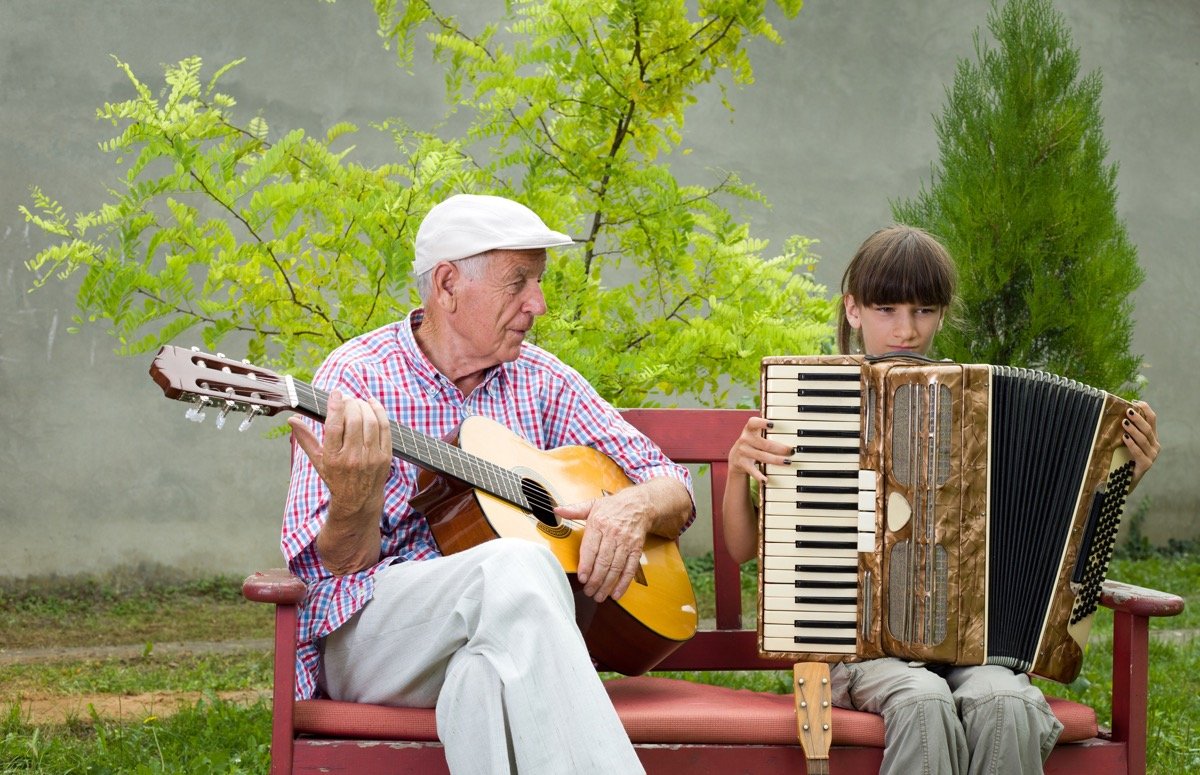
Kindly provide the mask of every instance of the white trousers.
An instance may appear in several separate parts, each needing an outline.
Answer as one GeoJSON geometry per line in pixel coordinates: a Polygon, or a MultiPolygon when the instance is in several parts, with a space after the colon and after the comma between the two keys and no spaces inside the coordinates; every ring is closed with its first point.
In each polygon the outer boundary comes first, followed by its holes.
{"type": "Polygon", "coordinates": [[[997,665],[952,667],[944,678],[927,669],[892,657],[835,665],[831,674],[834,705],[882,714],[885,725],[885,752],[880,775],[907,775],[914,772],[929,775],[1037,775],[1063,729],[1041,693],[1025,675],[997,665]]]}
{"type": "Polygon", "coordinates": [[[353,619],[324,639],[322,685],[328,696],[341,700],[399,706],[436,708],[438,732],[452,773],[521,773],[525,775],[592,773],[610,775],[644,772],[593,666],[574,618],[574,602],[562,567],[545,547],[522,539],[496,539],[461,553],[431,560],[395,564],[375,575],[375,596],[353,619]]]}

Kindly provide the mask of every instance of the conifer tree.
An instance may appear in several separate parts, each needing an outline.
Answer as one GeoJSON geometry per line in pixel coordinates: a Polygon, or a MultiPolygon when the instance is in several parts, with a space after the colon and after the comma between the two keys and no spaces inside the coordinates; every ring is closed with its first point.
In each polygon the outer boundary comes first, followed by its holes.
{"type": "Polygon", "coordinates": [[[1135,249],[1117,212],[1116,165],[1108,163],[1100,109],[1101,77],[1097,70],[1080,78],[1080,59],[1064,20],[1048,0],[1010,0],[998,9],[994,1],[987,22],[996,46],[992,47],[975,31],[975,61],[960,60],[944,111],[935,121],[940,153],[930,184],[911,200],[891,203],[895,220],[925,228],[942,238],[959,266],[961,307],[957,327],[948,327],[939,337],[939,354],[957,361],[1015,365],[1042,369],[1112,391],[1136,392],[1140,358],[1130,352],[1133,304],[1130,296],[1143,280],[1135,249]]]}

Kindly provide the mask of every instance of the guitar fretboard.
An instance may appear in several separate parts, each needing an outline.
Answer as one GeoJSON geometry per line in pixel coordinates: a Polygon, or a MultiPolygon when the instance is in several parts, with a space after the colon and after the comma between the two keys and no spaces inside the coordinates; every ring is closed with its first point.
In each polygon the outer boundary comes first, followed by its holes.
{"type": "MultiPolygon", "coordinates": [[[[521,486],[521,477],[511,471],[464,451],[458,447],[390,421],[390,430],[393,454],[409,462],[463,482],[474,488],[485,491],[527,511],[532,508],[521,486]]],[[[323,422],[327,415],[329,393],[297,380],[292,380],[298,407],[323,422]]]]}

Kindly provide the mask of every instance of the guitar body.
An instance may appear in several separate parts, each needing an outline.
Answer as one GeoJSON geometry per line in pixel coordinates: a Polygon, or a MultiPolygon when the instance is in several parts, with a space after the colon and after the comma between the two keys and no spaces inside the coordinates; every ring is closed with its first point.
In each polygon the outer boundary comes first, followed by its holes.
{"type": "MultiPolygon", "coordinates": [[[[418,492],[411,504],[424,515],[443,554],[453,554],[501,536],[536,541],[551,550],[570,577],[575,594],[577,620],[591,654],[601,668],[631,675],[643,674],[695,633],[698,619],[694,594],[676,541],[653,535],[647,536],[639,571],[622,598],[597,604],[585,595],[575,577],[584,525],[538,517],[495,496],[445,476],[422,470],[418,492]]],[[[544,451],[533,446],[493,420],[478,416],[469,418],[460,426],[455,443],[464,451],[521,476],[544,491],[554,505],[593,500],[632,485],[621,468],[605,455],[589,447],[573,446],[544,451]]]]}

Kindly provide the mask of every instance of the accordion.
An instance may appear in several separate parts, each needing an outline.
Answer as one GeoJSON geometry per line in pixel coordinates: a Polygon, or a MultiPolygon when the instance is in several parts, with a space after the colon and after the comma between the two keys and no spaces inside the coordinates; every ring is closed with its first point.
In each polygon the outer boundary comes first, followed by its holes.
{"type": "Polygon", "coordinates": [[[959,364],[905,356],[766,357],[762,364],[762,411],[771,424],[767,436],[795,447],[790,464],[767,466],[768,483],[760,489],[759,646],[762,654],[804,661],[851,661],[885,656],[952,665],[998,664],[1065,683],[1077,676],[1134,469],[1123,443],[1122,421],[1131,404],[1106,392],[1042,372],[1001,366],[959,364]]]}

